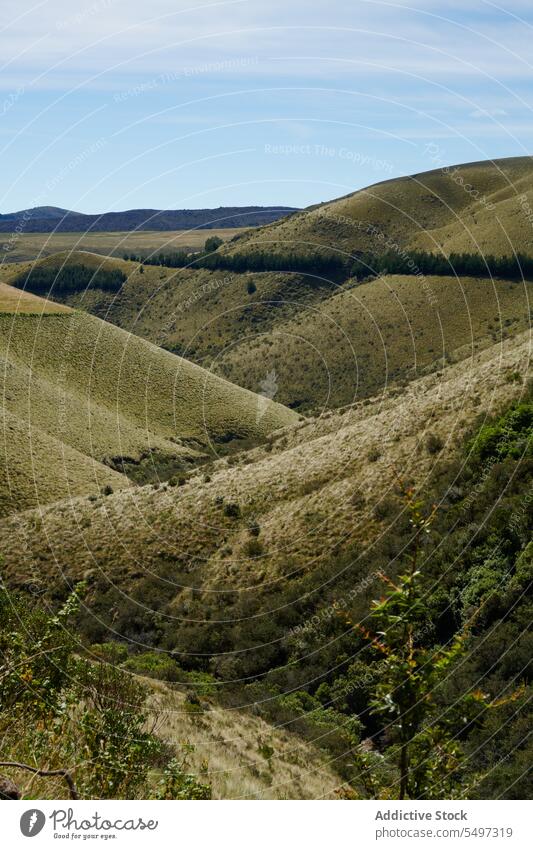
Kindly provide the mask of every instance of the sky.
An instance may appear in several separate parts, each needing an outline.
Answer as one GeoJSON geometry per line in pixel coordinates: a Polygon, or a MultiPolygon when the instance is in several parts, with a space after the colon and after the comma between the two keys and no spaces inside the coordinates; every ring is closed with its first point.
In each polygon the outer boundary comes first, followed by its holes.
{"type": "Polygon", "coordinates": [[[233,0],[212,3],[199,0],[45,0],[2,0],[0,11],[0,144],[3,181],[0,185],[0,214],[46,204],[90,213],[137,208],[193,208],[244,205],[304,206],[337,197],[381,180],[462,162],[533,153],[533,4],[528,0],[514,0],[503,5],[482,0],[418,0],[391,2],[372,0],[233,0]]]}

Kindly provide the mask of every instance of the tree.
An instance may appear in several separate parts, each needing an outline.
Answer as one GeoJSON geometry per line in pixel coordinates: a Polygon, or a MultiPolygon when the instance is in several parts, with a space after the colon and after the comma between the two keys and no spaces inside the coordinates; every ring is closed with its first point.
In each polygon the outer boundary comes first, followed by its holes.
{"type": "Polygon", "coordinates": [[[211,236],[205,240],[204,250],[207,254],[215,251],[223,244],[223,239],[217,236],[211,236]]]}
{"type": "Polygon", "coordinates": [[[431,631],[427,607],[427,588],[420,566],[421,554],[435,515],[435,507],[428,514],[412,488],[401,485],[412,528],[412,536],[405,571],[394,581],[382,574],[385,596],[372,604],[371,617],[375,626],[374,633],[359,623],[352,627],[364,637],[372,654],[380,658],[380,674],[371,682],[370,711],[384,722],[382,732],[392,741],[388,751],[394,768],[393,778],[384,770],[382,761],[370,745],[358,747],[356,766],[368,794],[375,798],[424,799],[464,797],[468,789],[462,785],[465,757],[460,733],[479,720],[486,711],[516,698],[520,691],[502,700],[491,702],[488,696],[478,689],[460,693],[450,705],[442,700],[441,685],[459,659],[466,653],[470,630],[475,614],[447,645],[433,646],[427,636],[431,631]]]}
{"type": "Polygon", "coordinates": [[[2,740],[2,771],[9,770],[10,775],[0,775],[0,798],[19,798],[24,774],[29,773],[44,779],[52,794],[64,793],[57,781],[66,783],[70,798],[160,798],[163,791],[163,798],[207,798],[211,788],[186,771],[187,759],[179,760],[178,753],[146,728],[148,717],[145,707],[147,690],[137,678],[110,663],[87,658],[73,621],[85,592],[85,584],[79,584],[56,614],[44,606],[10,593],[0,583],[0,736],[2,740]],[[158,785],[153,779],[159,774],[161,780],[158,785]]]}

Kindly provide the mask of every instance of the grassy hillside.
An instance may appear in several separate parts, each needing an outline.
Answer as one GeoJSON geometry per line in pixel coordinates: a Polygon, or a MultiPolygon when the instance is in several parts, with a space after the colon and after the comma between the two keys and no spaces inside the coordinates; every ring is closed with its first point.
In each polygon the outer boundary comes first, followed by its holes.
{"type": "MultiPolygon", "coordinates": [[[[0,517],[43,504],[89,494],[98,494],[103,488],[120,489],[128,486],[129,482],[125,477],[58,439],[56,433],[31,425],[25,410],[24,385],[28,386],[31,379],[29,370],[24,376],[22,384],[17,382],[20,372],[10,359],[0,356],[3,375],[3,390],[0,408],[1,447],[0,454],[1,481],[0,490],[0,517]],[[17,393],[20,403],[15,404],[13,390],[17,393]]],[[[0,325],[2,329],[2,353],[8,345],[14,319],[20,316],[28,325],[46,321],[47,317],[65,316],[71,313],[69,308],[0,283],[0,325]]]]}
{"type": "MultiPolygon", "coordinates": [[[[254,392],[268,392],[281,402],[302,412],[339,407],[381,391],[391,383],[401,383],[527,328],[531,317],[531,283],[452,276],[382,274],[362,282],[336,275],[276,271],[254,272],[161,267],[118,261],[115,267],[129,278],[119,292],[104,292],[96,286],[61,298],[62,302],[88,311],[191,360],[254,392]]],[[[524,157],[440,169],[386,182],[260,228],[244,232],[218,250],[217,254],[250,255],[264,249],[275,254],[293,250],[310,254],[324,248],[341,257],[363,250],[381,254],[416,250],[508,254],[513,251],[530,252],[531,217],[528,204],[533,205],[533,159],[524,157]]],[[[87,254],[73,253],[46,262],[99,262],[87,254]]],[[[99,260],[107,268],[111,260],[99,260]]]]}
{"type": "Polygon", "coordinates": [[[2,410],[4,419],[5,471],[2,491],[3,511],[57,498],[67,493],[80,494],[88,481],[93,486],[128,482],[108,471],[104,475],[98,463],[112,464],[121,469],[122,459],[134,469],[138,463],[165,463],[183,468],[205,454],[241,439],[260,441],[272,430],[295,420],[295,415],[281,406],[239,388],[170,353],[87,314],[67,309],[3,286],[0,317],[0,355],[3,375],[2,410]],[[15,488],[9,484],[9,475],[18,482],[15,488]],[[60,460],[60,451],[65,450],[65,460],[60,460]],[[64,489],[72,480],[72,490],[64,489]],[[56,461],[51,463],[48,451],[56,461]]]}
{"type": "MultiPolygon", "coordinates": [[[[379,510],[394,488],[393,468],[399,469],[405,477],[422,486],[435,465],[452,456],[477,415],[486,415],[519,394],[528,366],[530,339],[526,333],[440,372],[414,381],[406,391],[388,394],[369,403],[362,402],[341,411],[291,425],[276,434],[268,445],[234,457],[216,460],[209,470],[209,480],[199,473],[178,489],[143,487],[108,497],[103,512],[100,503],[87,501],[77,504],[76,519],[65,518],[62,509],[48,509],[41,529],[32,535],[32,549],[42,563],[43,576],[49,574],[52,556],[70,581],[94,566],[93,552],[107,577],[95,579],[95,597],[106,598],[114,574],[120,575],[132,598],[122,605],[121,622],[132,637],[143,616],[135,600],[153,601],[170,616],[166,624],[143,625],[143,640],[152,640],[151,628],[163,629],[170,641],[195,655],[200,637],[193,624],[183,625],[189,611],[210,602],[249,604],[261,589],[275,594],[278,581],[294,581],[302,569],[308,572],[335,553],[367,541],[380,530],[379,510]],[[260,525],[259,546],[250,545],[249,523],[260,525]],[[127,553],[115,547],[116,532],[125,542],[127,553]],[[429,436],[437,440],[437,450],[426,447],[429,436]],[[233,594],[236,589],[243,593],[239,601],[233,594]],[[151,571],[151,578],[138,568],[151,571]]],[[[7,572],[13,581],[22,579],[24,570],[19,563],[21,525],[6,520],[1,527],[7,572]]]]}
{"type": "Polygon", "coordinates": [[[10,285],[0,283],[0,313],[38,315],[62,314],[70,312],[69,308],[58,303],[38,297],[29,292],[22,291],[10,285]]]}
{"type": "Polygon", "coordinates": [[[304,411],[338,407],[380,392],[391,383],[403,382],[449,361],[454,361],[529,327],[531,284],[471,278],[390,275],[359,283],[351,279],[343,283],[322,282],[301,274],[216,272],[146,266],[142,274],[134,263],[119,263],[129,278],[118,294],[90,290],[64,299],[71,305],[85,309],[200,364],[251,391],[260,392],[268,380],[277,401],[304,411]]]}
{"type": "Polygon", "coordinates": [[[121,260],[101,255],[97,253],[77,248],[71,251],[67,250],[56,252],[50,255],[37,258],[33,261],[3,265],[2,272],[3,278],[6,282],[19,288],[28,288],[31,284],[32,276],[43,270],[52,274],[60,274],[65,268],[74,267],[83,267],[96,275],[100,272],[108,272],[125,271],[124,265],[121,260]]]}
{"type": "MultiPolygon", "coordinates": [[[[217,371],[240,385],[251,388],[258,385],[262,376],[256,364],[260,363],[263,373],[276,373],[280,401],[303,410],[339,407],[386,390],[388,385],[402,383],[430,370],[438,370],[444,363],[456,361],[528,327],[529,319],[528,285],[499,281],[427,277],[423,283],[414,276],[385,276],[361,285],[345,284],[329,297],[308,305],[303,302],[297,315],[269,326],[222,350],[215,360],[217,371]]],[[[250,318],[265,309],[259,289],[250,318]]]]}
{"type": "MultiPolygon", "coordinates": [[[[525,394],[530,367],[530,333],[526,332],[378,399],[294,424],[275,433],[267,445],[214,463],[179,488],[144,486],[95,500],[77,499],[74,511],[64,504],[0,521],[5,578],[11,586],[26,586],[29,562],[38,564],[31,581],[53,598],[64,597],[67,587],[83,576],[89,587],[80,625],[87,641],[100,643],[118,636],[131,653],[125,667],[178,681],[185,674],[194,694],[183,703],[185,712],[196,717],[199,738],[223,737],[228,714],[209,715],[226,696],[226,707],[250,710],[328,750],[344,780],[351,775],[349,721],[354,711],[380,750],[386,746],[367,710],[368,682],[362,647],[337,616],[335,604],[345,605],[363,623],[376,590],[377,570],[396,575],[411,527],[396,485],[399,476],[440,507],[439,532],[427,561],[432,565],[428,620],[446,639],[489,584],[513,578],[506,591],[520,593],[530,571],[523,540],[526,526],[531,402],[500,415],[525,394]],[[497,462],[486,466],[492,452],[497,462]]],[[[448,686],[446,697],[453,699],[454,687],[469,688],[483,676],[494,698],[522,681],[527,647],[522,626],[527,607],[513,609],[500,624],[496,594],[477,623],[473,637],[480,649],[469,654],[448,686]],[[500,663],[499,628],[513,650],[500,663]]],[[[488,746],[484,751],[491,793],[508,793],[526,755],[524,734],[515,748],[513,741],[528,718],[520,689],[502,745],[513,755],[502,769],[488,746]]],[[[250,795],[262,795],[261,782],[250,781],[248,770],[256,753],[239,746],[238,760],[250,795]]],[[[286,750],[278,737],[262,738],[256,752],[266,759],[286,750]]],[[[490,717],[469,736],[466,746],[473,753],[491,732],[490,717]]],[[[233,757],[228,746],[219,761],[223,785],[233,794],[237,785],[226,776],[233,757]]],[[[163,718],[167,734],[181,734],[180,719],[163,718]]],[[[161,695],[156,704],[169,708],[169,696],[161,695]]]]}
{"type": "MultiPolygon", "coordinates": [[[[0,410],[0,431],[1,435],[0,462],[1,475],[0,496],[0,517],[35,507],[41,507],[49,503],[90,495],[97,496],[102,490],[117,491],[132,485],[125,476],[72,448],[52,435],[34,426],[30,428],[27,421],[11,414],[1,405],[0,410]]],[[[25,565],[31,567],[31,562],[24,558],[25,565]]]]}
{"type": "Polygon", "coordinates": [[[195,748],[189,760],[197,775],[201,776],[202,764],[207,764],[214,799],[321,799],[336,798],[336,792],[345,782],[335,771],[335,763],[316,747],[292,734],[287,729],[274,727],[263,719],[241,710],[226,710],[217,705],[214,699],[204,699],[200,709],[186,699],[186,693],[161,682],[150,681],[151,693],[148,703],[149,718],[155,722],[160,736],[171,744],[186,742],[195,748]]]}
{"type": "MultiPolygon", "coordinates": [[[[424,544],[414,543],[424,586],[415,642],[431,661],[465,631],[461,658],[434,687],[435,711],[443,716],[482,685],[491,708],[453,726],[458,757],[450,787],[470,798],[527,796],[530,673],[532,466],[531,282],[470,276],[390,273],[390,266],[359,280],[340,273],[273,271],[171,268],[68,250],[37,262],[3,269],[0,287],[0,356],[3,373],[0,505],[0,557],[6,586],[32,592],[54,609],[83,578],[83,601],[75,624],[92,658],[150,680],[149,717],[171,749],[186,739],[196,746],[190,760],[200,777],[206,757],[215,798],[328,798],[350,783],[353,796],[373,797],[356,756],[360,742],[388,799],[398,778],[394,731],[369,707],[384,673],[383,658],[367,640],[374,599],[385,594],[410,562],[416,527],[424,528],[424,544]],[[34,275],[45,282],[62,270],[68,285],[51,292],[56,304],[15,289],[34,275]]],[[[386,182],[239,237],[218,249],[225,255],[302,249],[308,260],[319,245],[342,255],[361,250],[381,253],[423,250],[507,252],[513,248],[529,254],[527,202],[533,181],[532,158],[469,165],[386,182]]]]}
{"type": "Polygon", "coordinates": [[[376,184],[340,199],[297,213],[289,218],[238,236],[227,249],[235,252],[248,251],[263,247],[279,251],[292,247],[312,251],[319,245],[341,252],[370,251],[380,252],[389,241],[406,250],[420,248],[431,251],[458,252],[477,252],[512,255],[513,251],[529,253],[531,243],[531,210],[533,206],[533,157],[517,157],[461,165],[429,171],[376,184]]]}

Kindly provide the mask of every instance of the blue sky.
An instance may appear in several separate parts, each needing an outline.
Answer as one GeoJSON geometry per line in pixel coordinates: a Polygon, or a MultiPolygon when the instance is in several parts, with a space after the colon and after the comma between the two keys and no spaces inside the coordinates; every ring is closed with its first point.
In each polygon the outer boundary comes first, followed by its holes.
{"type": "Polygon", "coordinates": [[[91,213],[137,207],[173,208],[255,204],[306,205],[338,196],[382,179],[464,161],[532,153],[533,108],[533,6],[521,0],[500,5],[481,1],[368,2],[341,0],[235,0],[203,3],[196,0],[84,0],[74,3],[63,0],[2,0],[0,16],[0,143],[3,179],[0,191],[0,213],[47,203],[91,213]]]}

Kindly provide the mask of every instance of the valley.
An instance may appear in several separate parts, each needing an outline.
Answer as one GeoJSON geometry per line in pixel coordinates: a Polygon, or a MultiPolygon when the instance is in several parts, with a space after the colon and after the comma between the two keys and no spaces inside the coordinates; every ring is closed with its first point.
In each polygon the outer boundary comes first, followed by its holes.
{"type": "Polygon", "coordinates": [[[376,597],[386,598],[415,555],[425,583],[419,643],[436,657],[464,633],[465,652],[434,690],[445,712],[482,677],[491,705],[508,712],[500,753],[488,746],[480,772],[475,753],[492,732],[490,709],[452,728],[460,742],[450,781],[458,799],[525,793],[530,743],[521,732],[531,719],[529,669],[532,562],[530,486],[532,465],[531,282],[526,275],[400,273],[380,267],[362,275],[324,272],[323,252],[357,261],[363,252],[454,256],[530,257],[533,253],[526,203],[533,202],[533,159],[526,157],[432,171],[383,183],[252,229],[184,233],[25,234],[0,275],[0,352],[3,380],[1,409],[0,548],[3,582],[22,597],[30,593],[55,610],[82,584],[83,601],[75,615],[81,653],[132,674],[148,687],[147,707],[168,745],[188,738],[196,777],[210,775],[215,798],[376,798],[398,782],[394,734],[369,708],[386,666],[367,639],[376,597]],[[171,250],[191,252],[183,267],[144,262],[143,255],[171,250]],[[194,258],[214,255],[220,267],[200,267],[194,258]],[[223,240],[204,252],[205,238],[215,234],[223,240]],[[427,536],[418,550],[417,521],[427,536]],[[253,270],[258,255],[269,268],[253,270]],[[372,784],[360,763],[371,764],[372,784]]]}

